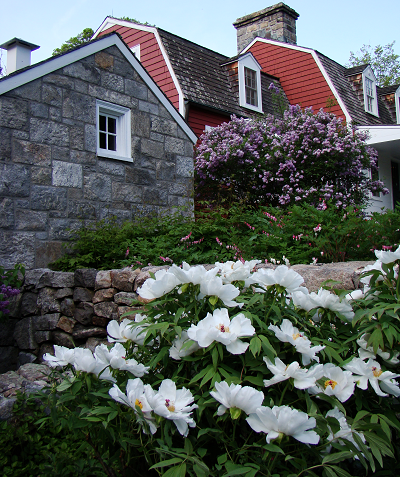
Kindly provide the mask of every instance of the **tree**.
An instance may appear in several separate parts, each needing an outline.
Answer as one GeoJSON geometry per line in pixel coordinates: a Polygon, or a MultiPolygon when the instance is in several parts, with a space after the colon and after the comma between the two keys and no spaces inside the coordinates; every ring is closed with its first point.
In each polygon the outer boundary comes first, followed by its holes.
{"type": "Polygon", "coordinates": [[[64,53],[74,48],[89,42],[95,32],[90,28],[85,28],[82,32],[75,37],[72,37],[64,43],[60,47],[55,49],[52,54],[54,56],[59,54],[64,53]]]}
{"type": "Polygon", "coordinates": [[[359,132],[353,132],[334,115],[322,110],[314,114],[310,108],[304,109],[297,105],[289,107],[282,118],[271,116],[251,120],[235,117],[230,121],[204,134],[198,147],[195,165],[197,191],[200,199],[218,202],[222,198],[255,206],[260,205],[270,205],[284,207],[297,203],[308,203],[319,208],[325,208],[325,201],[329,200],[338,208],[366,203],[369,198],[369,192],[379,192],[388,193],[382,182],[371,179],[365,171],[377,171],[377,153],[365,143],[366,136],[359,132]]]}
{"type": "Polygon", "coordinates": [[[377,79],[377,84],[382,87],[400,83],[400,55],[396,54],[393,48],[395,41],[384,46],[378,45],[373,48],[369,45],[363,45],[358,53],[354,54],[351,50],[350,54],[349,63],[345,66],[350,67],[366,64],[370,64],[374,72],[377,79]]]}

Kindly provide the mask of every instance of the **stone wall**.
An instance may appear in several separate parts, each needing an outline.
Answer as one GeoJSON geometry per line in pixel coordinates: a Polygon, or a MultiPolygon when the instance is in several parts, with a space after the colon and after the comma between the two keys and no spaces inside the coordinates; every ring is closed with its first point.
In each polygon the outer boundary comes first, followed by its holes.
{"type": "MultiPolygon", "coordinates": [[[[74,272],[55,272],[48,269],[37,269],[26,272],[22,293],[13,298],[10,317],[7,322],[0,324],[0,373],[15,369],[27,363],[41,363],[43,354],[53,351],[53,344],[69,347],[81,346],[89,348],[93,351],[95,346],[106,341],[107,334],[106,329],[108,322],[113,319],[120,320],[122,315],[127,312],[132,312],[131,318],[142,310],[141,306],[131,307],[132,301],[139,299],[136,291],[152,273],[165,267],[147,267],[135,270],[128,268],[120,270],[99,271],[92,269],[84,269],[74,272]]],[[[343,289],[357,289],[359,284],[359,275],[365,266],[374,262],[348,262],[319,265],[296,265],[291,268],[302,275],[309,291],[316,291],[325,280],[332,279],[340,282],[343,289]]],[[[275,268],[271,265],[261,264],[256,268],[275,268]]]]}
{"type": "Polygon", "coordinates": [[[163,214],[168,213],[176,206],[189,206],[189,214],[192,209],[193,144],[164,106],[154,95],[117,47],[113,46],[0,95],[0,264],[9,269],[19,262],[24,263],[27,269],[44,267],[61,255],[62,245],[83,222],[89,224],[110,216],[115,216],[120,220],[134,220],[152,212],[163,214]],[[96,98],[131,109],[131,143],[133,163],[97,157],[96,98]]]}

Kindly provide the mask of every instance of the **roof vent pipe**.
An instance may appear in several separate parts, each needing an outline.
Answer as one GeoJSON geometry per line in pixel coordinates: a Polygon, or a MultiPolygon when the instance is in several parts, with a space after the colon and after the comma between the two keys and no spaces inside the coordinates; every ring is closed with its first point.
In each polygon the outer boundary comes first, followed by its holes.
{"type": "Polygon", "coordinates": [[[10,74],[16,71],[25,67],[30,66],[31,62],[31,52],[39,48],[39,46],[25,41],[17,38],[13,38],[13,39],[1,45],[0,44],[0,48],[7,50],[7,74],[10,74]]]}

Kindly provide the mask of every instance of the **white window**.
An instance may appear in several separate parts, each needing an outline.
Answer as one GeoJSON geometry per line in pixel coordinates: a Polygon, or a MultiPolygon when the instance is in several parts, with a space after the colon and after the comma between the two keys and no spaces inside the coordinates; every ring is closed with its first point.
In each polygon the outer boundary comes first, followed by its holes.
{"type": "Polygon", "coordinates": [[[375,116],[379,117],[377,97],[376,84],[376,79],[374,73],[369,65],[363,72],[363,79],[364,101],[364,105],[365,111],[375,116]]]}
{"type": "Polygon", "coordinates": [[[261,67],[251,53],[247,53],[238,59],[239,87],[239,102],[240,106],[262,113],[261,76],[261,67]]]}
{"type": "Polygon", "coordinates": [[[133,53],[140,62],[140,44],[138,44],[130,48],[133,53]]]}
{"type": "Polygon", "coordinates": [[[96,101],[97,129],[97,156],[104,157],[132,162],[131,153],[131,113],[129,108],[98,100],[96,101]]]}

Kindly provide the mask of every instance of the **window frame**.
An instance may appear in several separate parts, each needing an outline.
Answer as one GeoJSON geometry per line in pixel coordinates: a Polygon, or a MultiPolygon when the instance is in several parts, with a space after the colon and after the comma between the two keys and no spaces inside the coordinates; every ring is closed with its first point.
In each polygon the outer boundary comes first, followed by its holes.
{"type": "Polygon", "coordinates": [[[100,100],[96,100],[96,132],[97,156],[130,162],[134,162],[131,156],[131,109],[118,105],[100,100]],[[100,115],[116,118],[116,151],[105,149],[100,147],[100,115]]]}
{"type": "Polygon", "coordinates": [[[395,92],[395,97],[396,115],[396,123],[399,124],[400,124],[400,85],[395,92]]]}
{"type": "Polygon", "coordinates": [[[261,78],[261,67],[255,59],[251,53],[247,53],[238,59],[239,92],[239,102],[240,106],[263,114],[262,103],[261,78]],[[251,104],[247,102],[246,91],[247,91],[245,69],[255,72],[256,84],[257,106],[251,104]]]}
{"type": "Polygon", "coordinates": [[[130,47],[130,49],[137,59],[140,61],[140,44],[133,45],[135,46],[130,47]]]}
{"type": "Polygon", "coordinates": [[[376,79],[371,67],[369,66],[362,72],[363,84],[364,106],[364,111],[379,118],[378,103],[376,84],[376,79]],[[369,105],[371,105],[372,110],[369,109],[369,105]],[[368,86],[370,82],[370,88],[368,86]]]}

